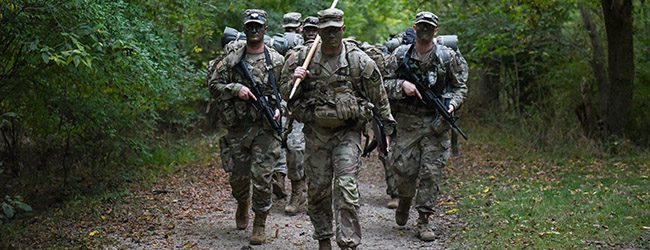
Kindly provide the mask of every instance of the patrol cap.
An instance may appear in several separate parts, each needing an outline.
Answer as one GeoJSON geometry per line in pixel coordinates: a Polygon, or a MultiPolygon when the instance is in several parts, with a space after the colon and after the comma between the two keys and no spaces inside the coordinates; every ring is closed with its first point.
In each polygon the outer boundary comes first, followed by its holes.
{"type": "Polygon", "coordinates": [[[302,16],[300,13],[294,12],[290,12],[283,15],[283,28],[295,28],[300,26],[301,24],[301,20],[300,20],[302,16]]]}
{"type": "Polygon", "coordinates": [[[319,24],[319,28],[321,29],[329,27],[341,27],[344,25],[343,18],[344,13],[341,9],[332,8],[328,9],[322,10],[318,12],[319,24]]]}
{"type": "Polygon", "coordinates": [[[438,26],[438,17],[434,14],[430,12],[425,11],[417,13],[416,18],[415,24],[421,23],[425,23],[430,24],[436,27],[438,26]]]}
{"type": "Polygon", "coordinates": [[[244,12],[245,14],[245,19],[244,23],[245,25],[249,23],[254,22],[264,25],[266,25],[267,15],[267,14],[264,10],[256,9],[248,9],[244,12]]]}
{"type": "Polygon", "coordinates": [[[309,16],[305,18],[304,21],[303,27],[313,27],[318,28],[319,23],[319,19],[317,17],[309,16]]]}

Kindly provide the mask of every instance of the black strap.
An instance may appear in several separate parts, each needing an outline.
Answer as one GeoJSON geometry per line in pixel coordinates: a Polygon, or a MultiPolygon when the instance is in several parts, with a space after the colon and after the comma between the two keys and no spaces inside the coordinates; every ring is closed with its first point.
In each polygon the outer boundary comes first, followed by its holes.
{"type": "MultiPolygon", "coordinates": [[[[273,65],[272,64],[270,57],[270,53],[269,53],[267,48],[265,46],[264,50],[265,62],[268,72],[270,82],[275,96],[276,102],[277,107],[280,112],[281,117],[283,116],[283,112],[281,104],[281,100],[275,79],[273,69],[268,67],[273,65]]],[[[245,57],[247,53],[245,50],[240,59],[240,63],[245,67],[244,63],[245,57]]]]}
{"type": "Polygon", "coordinates": [[[264,51],[265,59],[268,72],[269,80],[271,84],[275,97],[276,100],[276,104],[280,112],[280,117],[284,116],[283,115],[283,112],[281,104],[281,99],[279,93],[274,75],[270,54],[267,48],[265,46],[264,51]]]}

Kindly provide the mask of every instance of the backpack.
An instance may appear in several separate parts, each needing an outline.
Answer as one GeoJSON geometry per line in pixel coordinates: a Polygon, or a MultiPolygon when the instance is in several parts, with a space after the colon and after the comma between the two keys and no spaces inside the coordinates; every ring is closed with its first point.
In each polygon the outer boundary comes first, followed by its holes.
{"type": "Polygon", "coordinates": [[[347,38],[343,40],[354,44],[371,58],[376,64],[382,76],[386,75],[385,67],[385,63],[387,55],[378,46],[370,44],[366,42],[360,43],[360,42],[350,38],[347,38]]]}
{"type": "MultiPolygon", "coordinates": [[[[221,53],[214,59],[209,62],[206,73],[206,79],[205,86],[209,88],[209,84],[210,80],[216,69],[218,64],[231,52],[243,46],[245,46],[246,42],[245,40],[233,40],[224,45],[224,51],[221,53]]],[[[217,99],[211,96],[206,107],[205,114],[207,118],[208,126],[209,130],[215,129],[218,125],[218,121],[217,108],[216,108],[219,103],[217,99]]]]}

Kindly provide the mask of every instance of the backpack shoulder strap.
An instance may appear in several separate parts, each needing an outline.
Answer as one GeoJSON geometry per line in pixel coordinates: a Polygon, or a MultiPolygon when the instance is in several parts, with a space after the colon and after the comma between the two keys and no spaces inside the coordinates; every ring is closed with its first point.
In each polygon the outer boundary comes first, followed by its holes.
{"type": "Polygon", "coordinates": [[[436,44],[436,54],[440,59],[443,63],[443,64],[447,69],[450,65],[451,57],[450,51],[451,49],[450,48],[443,45],[436,44]]]}

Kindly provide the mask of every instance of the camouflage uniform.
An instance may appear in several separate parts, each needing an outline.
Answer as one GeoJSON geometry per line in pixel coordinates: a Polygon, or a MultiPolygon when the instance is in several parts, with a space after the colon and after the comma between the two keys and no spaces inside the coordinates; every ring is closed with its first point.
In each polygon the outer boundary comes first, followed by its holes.
{"type": "MultiPolygon", "coordinates": [[[[288,124],[288,122],[293,122],[293,120],[289,119],[286,116],[282,118],[282,123],[284,128],[292,128],[291,132],[287,136],[287,148],[281,152],[281,158],[279,164],[275,166],[274,170],[273,187],[273,191],[279,199],[286,197],[285,186],[285,177],[288,173],[290,181],[303,180],[302,162],[303,162],[304,141],[302,133],[302,124],[288,124]]],[[[285,55],[295,47],[300,46],[304,43],[303,37],[299,34],[293,31],[287,31],[290,29],[298,29],[302,26],[300,18],[303,16],[296,12],[288,12],[283,17],[283,23],[284,33],[275,35],[268,43],[273,44],[274,47],[280,54],[285,55]]]]}
{"type": "MultiPolygon", "coordinates": [[[[433,108],[425,107],[417,97],[407,96],[403,91],[402,85],[405,81],[396,72],[410,48],[411,56],[407,63],[417,65],[421,73],[434,72],[437,80],[433,88],[434,93],[450,99],[449,103],[457,109],[462,103],[467,93],[466,81],[468,76],[466,61],[451,49],[443,46],[434,44],[434,48],[424,54],[419,54],[411,44],[399,46],[389,58],[386,66],[388,73],[385,82],[394,116],[398,123],[396,137],[392,142],[393,153],[389,160],[390,164],[395,170],[398,176],[397,181],[401,207],[406,202],[410,208],[411,199],[415,196],[415,208],[425,220],[434,210],[442,176],[442,169],[446,164],[450,155],[450,127],[433,108]],[[449,53],[449,62],[444,64],[441,53],[449,53]]],[[[406,220],[408,217],[408,207],[406,207],[406,220]]],[[[396,221],[398,216],[396,212],[396,221]]]]}
{"type": "MultiPolygon", "coordinates": [[[[233,41],[226,46],[226,56],[217,64],[209,82],[210,93],[220,102],[218,111],[220,126],[226,128],[228,132],[220,141],[222,161],[225,169],[230,172],[230,182],[233,197],[239,202],[246,202],[249,198],[252,183],[252,210],[257,214],[267,214],[272,205],[271,188],[271,177],[273,169],[280,157],[280,139],[260,112],[256,111],[250,103],[239,98],[238,94],[244,85],[251,89],[251,82],[240,71],[238,64],[246,50],[246,41],[233,41]]],[[[256,83],[272,105],[275,103],[264,53],[256,55],[246,54],[243,58],[256,83]]],[[[272,70],[278,84],[283,61],[283,57],[271,48],[265,46],[269,53],[271,64],[267,66],[272,70]]]]}
{"type": "MultiPolygon", "coordinates": [[[[305,181],[304,166],[305,140],[303,130],[304,124],[291,117],[289,127],[289,133],[287,137],[287,150],[288,176],[291,181],[291,197],[289,202],[285,207],[285,213],[292,215],[296,214],[305,204],[307,200],[307,189],[305,181]]],[[[304,31],[318,28],[318,18],[310,16],[304,19],[304,31]]],[[[313,42],[313,39],[305,35],[306,43],[297,45],[289,50],[286,55],[285,59],[290,55],[308,46],[313,42]]]]}
{"type": "MultiPolygon", "coordinates": [[[[386,76],[387,74],[385,67],[385,61],[389,55],[384,54],[382,50],[378,46],[363,42],[359,46],[377,65],[379,69],[382,74],[382,76],[386,76]]],[[[397,182],[397,177],[392,167],[388,164],[385,156],[379,153],[379,157],[384,167],[385,173],[385,180],[387,185],[386,192],[391,198],[395,199],[398,197],[396,180],[397,182]]],[[[390,205],[389,205],[390,208],[395,208],[390,205]]]]}
{"type": "MultiPolygon", "coordinates": [[[[290,180],[302,180],[304,177],[304,162],[305,140],[303,130],[304,124],[292,118],[291,130],[287,138],[287,143],[288,155],[287,153],[289,174],[288,176],[290,180]]],[[[305,48],[311,44],[314,40],[306,40],[303,44],[299,44],[292,48],[290,48],[290,52],[293,53],[305,48]]],[[[318,26],[318,18],[309,16],[310,17],[305,18],[304,27],[318,26]]],[[[289,56],[289,52],[285,58],[289,56]]]]}
{"type": "MultiPolygon", "coordinates": [[[[382,77],[375,63],[354,44],[345,42],[339,55],[328,59],[322,54],[319,46],[308,68],[310,73],[301,84],[292,100],[288,101],[289,107],[296,119],[305,124],[306,153],[305,170],[308,187],[308,213],[315,228],[314,237],[320,243],[328,241],[334,234],[332,230],[332,219],[336,219],[336,235],[338,245],[343,248],[355,248],[361,241],[361,230],[358,213],[360,204],[358,186],[358,175],[361,162],[361,134],[370,116],[368,110],[374,104],[389,133],[393,131],[395,122],[390,113],[390,108],[385,90],[382,86],[382,77]],[[356,118],[345,119],[337,113],[344,109],[343,103],[357,114],[356,118]]],[[[293,74],[295,69],[302,65],[312,44],[288,56],[282,72],[283,85],[281,89],[284,99],[288,99],[293,85],[293,74]]],[[[328,9],[318,13],[320,21],[319,27],[343,27],[343,11],[336,9],[328,9]]]]}

